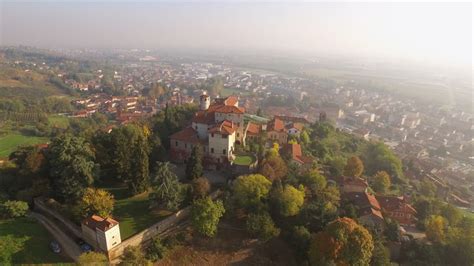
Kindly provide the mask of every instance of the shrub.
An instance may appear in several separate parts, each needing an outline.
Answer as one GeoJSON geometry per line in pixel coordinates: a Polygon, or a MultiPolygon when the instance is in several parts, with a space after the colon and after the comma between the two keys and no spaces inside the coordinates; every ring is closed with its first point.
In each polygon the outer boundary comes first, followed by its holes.
{"type": "Polygon", "coordinates": [[[0,205],[0,209],[2,214],[5,218],[13,218],[25,216],[27,212],[29,207],[27,203],[23,201],[6,201],[0,205]]]}

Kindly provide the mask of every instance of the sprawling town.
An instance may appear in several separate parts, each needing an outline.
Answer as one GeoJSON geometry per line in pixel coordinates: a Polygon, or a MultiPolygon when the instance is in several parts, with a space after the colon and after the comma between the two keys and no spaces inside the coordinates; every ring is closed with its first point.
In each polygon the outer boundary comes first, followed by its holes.
{"type": "MultiPolygon", "coordinates": [[[[400,48],[394,44],[410,35],[426,53],[436,49],[450,57],[461,51],[435,45],[423,46],[424,38],[438,38],[447,29],[432,26],[441,32],[434,37],[419,28],[388,22],[398,10],[366,3],[386,17],[362,12],[359,5],[316,3],[253,6],[247,3],[171,5],[160,3],[93,3],[68,5],[37,3],[6,3],[5,43],[0,42],[0,265],[404,265],[474,265],[474,115],[472,111],[472,74],[452,65],[429,64],[410,40],[405,46],[416,52],[413,60],[388,54],[400,48]],[[22,10],[29,10],[33,18],[37,13],[78,31],[73,35],[59,33],[63,25],[59,23],[47,34],[39,25],[50,25],[48,20],[29,21],[22,10]],[[353,37],[367,30],[364,48],[373,34],[370,53],[354,53],[361,47],[353,37]],[[350,21],[351,34],[337,26],[346,9],[359,19],[350,21]],[[371,24],[356,27],[364,19],[380,21],[380,28],[392,34],[381,38],[371,24]],[[81,26],[66,16],[82,11],[81,26]],[[325,20],[340,39],[328,35],[321,22],[325,20]],[[212,25],[216,15],[230,11],[219,25],[212,25]],[[324,53],[314,47],[331,40],[324,53]],[[317,43],[305,29],[318,30],[317,43]],[[258,20],[251,15],[257,10],[267,10],[274,18],[257,11],[258,20]],[[30,39],[15,35],[20,34],[33,29],[30,39]],[[259,30],[271,20],[277,27],[259,30]],[[347,48],[355,51],[336,53],[329,52],[347,48]],[[21,17],[24,26],[12,26],[21,17]],[[84,35],[85,25],[95,25],[84,35]],[[128,15],[143,23],[140,28],[128,15]],[[193,23],[181,24],[197,15],[193,23]],[[159,46],[168,41],[172,49],[159,46]],[[296,49],[290,44],[296,41],[301,47],[296,49]]],[[[420,17],[438,24],[422,11],[411,23],[418,26],[420,17]]],[[[461,14],[456,6],[445,5],[441,12],[461,14]]],[[[422,5],[430,13],[435,3],[422,5]]],[[[454,17],[445,23],[458,24],[454,17]]],[[[456,32],[444,33],[454,39],[456,32]]]]}

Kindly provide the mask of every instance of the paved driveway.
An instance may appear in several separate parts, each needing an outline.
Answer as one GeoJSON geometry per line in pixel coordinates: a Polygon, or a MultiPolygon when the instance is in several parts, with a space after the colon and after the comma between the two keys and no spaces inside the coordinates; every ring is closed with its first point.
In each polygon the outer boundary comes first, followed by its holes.
{"type": "Polygon", "coordinates": [[[33,217],[39,221],[53,236],[60,245],[61,248],[61,252],[63,252],[75,261],[77,261],[82,252],[79,246],[55,224],[49,219],[43,215],[35,212],[30,212],[30,216],[33,217]]]}

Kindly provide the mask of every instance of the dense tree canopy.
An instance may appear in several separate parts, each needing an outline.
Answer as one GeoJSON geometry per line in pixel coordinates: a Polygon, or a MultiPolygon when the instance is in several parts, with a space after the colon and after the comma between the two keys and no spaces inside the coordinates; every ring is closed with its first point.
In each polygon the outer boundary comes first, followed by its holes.
{"type": "Polygon", "coordinates": [[[86,188],[81,198],[77,204],[77,208],[79,212],[78,214],[83,218],[92,215],[98,215],[104,218],[111,216],[114,206],[114,199],[113,195],[106,191],[102,189],[86,188]]]}
{"type": "Polygon", "coordinates": [[[390,177],[387,172],[383,171],[378,171],[373,178],[372,188],[377,192],[384,194],[385,193],[388,191],[391,185],[390,177]]]}
{"type": "Polygon", "coordinates": [[[286,217],[289,216],[293,216],[298,214],[304,202],[305,195],[304,188],[302,186],[298,189],[290,185],[285,185],[283,189],[272,194],[272,198],[280,214],[281,215],[286,217]]]}
{"type": "Polygon", "coordinates": [[[157,162],[156,173],[152,179],[152,183],[153,191],[150,195],[150,199],[157,205],[162,205],[171,210],[176,210],[184,199],[184,189],[182,185],[179,181],[177,176],[171,171],[169,162],[157,162]]]}
{"type": "Polygon", "coordinates": [[[351,156],[347,161],[346,165],[344,169],[344,174],[345,176],[354,177],[360,177],[362,174],[364,170],[364,165],[362,161],[356,156],[351,156]]]}
{"type": "Polygon", "coordinates": [[[267,178],[262,175],[258,174],[254,174],[252,175],[246,175],[240,176],[235,180],[232,188],[233,192],[233,199],[237,207],[249,208],[253,208],[261,204],[262,200],[267,198],[269,192],[271,187],[271,182],[267,178]]]}
{"type": "Polygon", "coordinates": [[[223,215],[225,211],[222,201],[218,200],[214,202],[210,197],[206,197],[193,202],[191,213],[191,218],[193,226],[197,231],[204,235],[211,237],[215,235],[217,231],[217,226],[220,219],[223,215]]]}
{"type": "Polygon", "coordinates": [[[203,164],[202,166],[203,152],[202,147],[199,145],[195,145],[192,150],[190,157],[187,162],[186,167],[186,175],[188,179],[193,180],[198,178],[202,176],[203,174],[203,164]]]}
{"type": "Polygon", "coordinates": [[[94,154],[89,144],[82,138],[69,135],[64,135],[53,139],[49,149],[50,175],[55,188],[55,192],[59,199],[72,202],[80,198],[85,188],[91,185],[94,181],[94,170],[95,166],[94,159],[94,154]]]}
{"type": "Polygon", "coordinates": [[[405,182],[405,178],[403,174],[402,167],[402,162],[385,144],[381,143],[370,143],[362,154],[362,157],[367,175],[374,175],[379,171],[383,171],[387,172],[390,176],[394,178],[394,182],[398,183],[405,182]]]}
{"type": "Polygon", "coordinates": [[[311,265],[324,265],[330,263],[334,263],[337,265],[368,265],[371,259],[374,246],[371,234],[362,226],[358,224],[353,220],[349,218],[340,218],[326,225],[324,230],[314,235],[311,241],[309,253],[309,257],[311,265]]]}

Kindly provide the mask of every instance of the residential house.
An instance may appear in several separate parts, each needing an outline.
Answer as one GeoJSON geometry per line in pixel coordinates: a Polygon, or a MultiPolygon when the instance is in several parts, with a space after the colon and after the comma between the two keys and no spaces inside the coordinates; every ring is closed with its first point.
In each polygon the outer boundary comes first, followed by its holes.
{"type": "Polygon", "coordinates": [[[394,196],[376,196],[376,200],[377,199],[381,207],[384,216],[392,219],[397,221],[401,225],[414,225],[416,221],[415,216],[417,212],[406,200],[403,196],[398,197],[394,196]]]}

